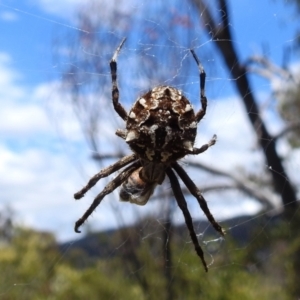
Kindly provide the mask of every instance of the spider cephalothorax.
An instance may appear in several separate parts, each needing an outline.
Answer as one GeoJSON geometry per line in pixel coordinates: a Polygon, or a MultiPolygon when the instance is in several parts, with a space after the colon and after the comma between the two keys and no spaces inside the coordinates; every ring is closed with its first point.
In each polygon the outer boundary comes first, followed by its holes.
{"type": "Polygon", "coordinates": [[[117,130],[116,134],[125,140],[134,153],[124,157],[114,164],[102,170],[91,179],[86,186],[74,195],[75,199],[79,199],[102,178],[108,176],[124,167],[123,171],[114,178],[94,200],[91,206],[75,224],[75,232],[81,232],[77,229],[84,223],[106,195],[121,185],[120,200],[142,205],[146,204],[158,184],[162,184],[166,174],[169,178],[172,190],[179,206],[182,211],[196,251],[201,259],[206,271],[208,270],[203,253],[194,230],[192,219],[187,207],[186,201],[180,187],[177,177],[172,169],[174,169],[192,194],[197,200],[201,208],[213,226],[220,234],[224,235],[222,228],[215,220],[208,208],[207,204],[200,191],[177,161],[188,154],[200,154],[216,143],[216,135],[206,144],[199,148],[194,147],[197,130],[197,125],[206,113],[207,101],[205,94],[205,72],[198,58],[193,50],[190,50],[199,68],[200,74],[200,87],[202,108],[196,114],[190,102],[178,89],[168,86],[158,86],[137,99],[128,114],[119,101],[119,92],[117,84],[117,57],[125,41],[124,38],[110,61],[112,81],[112,99],[115,110],[126,123],[126,130],[117,130]]]}

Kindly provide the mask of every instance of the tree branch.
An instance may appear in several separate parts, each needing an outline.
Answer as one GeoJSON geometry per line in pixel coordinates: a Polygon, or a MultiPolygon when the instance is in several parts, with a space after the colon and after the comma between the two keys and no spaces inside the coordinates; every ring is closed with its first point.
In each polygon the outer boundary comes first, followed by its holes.
{"type": "MultiPolygon", "coordinates": [[[[239,189],[249,196],[259,201],[267,210],[271,210],[276,209],[278,212],[278,204],[276,200],[276,196],[267,190],[260,187],[249,181],[244,178],[241,178],[229,173],[213,167],[205,165],[201,163],[197,162],[189,162],[189,166],[196,168],[199,168],[206,171],[216,175],[222,176],[228,178],[233,181],[232,185],[225,186],[226,189],[233,188],[239,189]]],[[[202,192],[211,188],[208,187],[204,188],[200,188],[202,192]]],[[[222,185],[220,187],[216,186],[214,187],[219,189],[222,185]]]]}
{"type": "Polygon", "coordinates": [[[226,0],[218,0],[219,7],[217,9],[220,13],[220,20],[214,22],[212,15],[209,10],[209,6],[204,4],[204,0],[191,0],[195,5],[197,7],[209,34],[212,34],[213,41],[219,50],[224,62],[228,69],[244,104],[248,117],[256,133],[260,144],[263,150],[273,180],[274,189],[281,197],[286,212],[289,217],[289,213],[293,213],[298,206],[295,191],[286,173],[281,160],[276,150],[275,140],[269,133],[260,115],[258,107],[247,76],[247,71],[245,66],[239,63],[240,61],[233,43],[232,44],[233,38],[230,30],[231,26],[229,22],[229,15],[226,0]],[[199,10],[205,6],[204,11],[199,10]]]}
{"type": "Polygon", "coordinates": [[[300,129],[300,121],[296,121],[298,122],[294,122],[285,127],[285,128],[275,135],[273,137],[274,140],[276,140],[282,137],[286,134],[290,132],[291,131],[295,130],[300,129]]]}

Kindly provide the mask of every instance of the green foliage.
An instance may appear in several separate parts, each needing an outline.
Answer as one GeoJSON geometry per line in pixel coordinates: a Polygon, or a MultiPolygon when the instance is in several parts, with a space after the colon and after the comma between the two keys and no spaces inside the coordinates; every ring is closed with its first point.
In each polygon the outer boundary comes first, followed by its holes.
{"type": "Polygon", "coordinates": [[[187,249],[185,252],[177,253],[180,258],[180,262],[174,270],[174,277],[176,299],[220,299],[225,300],[244,299],[248,300],[255,299],[289,299],[280,285],[273,285],[272,273],[266,275],[260,270],[251,268],[252,263],[247,259],[247,248],[240,249],[229,237],[224,246],[219,252],[212,255],[214,260],[207,275],[199,264],[198,256],[193,255],[192,249],[187,249]]]}
{"type": "MultiPolygon", "coordinates": [[[[69,261],[64,261],[64,256],[58,249],[54,237],[47,233],[41,233],[26,229],[18,229],[16,230],[13,240],[9,243],[1,245],[0,258],[1,279],[0,286],[0,299],[8,300],[13,299],[92,299],[142,299],[142,293],[141,288],[125,278],[121,272],[122,268],[107,271],[108,266],[106,262],[98,261],[91,267],[79,269],[71,265],[69,261]]],[[[70,253],[72,257],[72,251],[70,253]]]]}
{"type": "Polygon", "coordinates": [[[247,244],[241,247],[231,240],[229,230],[225,243],[212,242],[212,247],[203,245],[207,261],[210,265],[208,274],[205,272],[201,263],[194,251],[192,244],[188,242],[188,234],[172,230],[170,266],[166,265],[165,256],[166,246],[162,239],[157,238],[163,233],[158,231],[152,236],[148,236],[141,230],[142,226],[122,230],[111,235],[111,248],[116,252],[104,258],[89,257],[84,251],[71,247],[60,251],[53,236],[47,233],[20,228],[16,229],[10,242],[1,243],[0,260],[1,277],[0,286],[0,299],[148,299],[204,299],[211,300],[258,299],[287,300],[294,299],[300,293],[298,281],[300,266],[300,239],[296,232],[300,225],[296,215],[291,222],[279,221],[261,230],[256,229],[247,244]]]}

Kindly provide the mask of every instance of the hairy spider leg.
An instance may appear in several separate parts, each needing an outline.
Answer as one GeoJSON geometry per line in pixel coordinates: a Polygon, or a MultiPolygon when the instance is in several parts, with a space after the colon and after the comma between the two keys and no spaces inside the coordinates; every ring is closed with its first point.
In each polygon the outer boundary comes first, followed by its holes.
{"type": "Polygon", "coordinates": [[[214,134],[212,138],[208,143],[203,145],[199,148],[195,147],[193,147],[193,149],[190,154],[194,154],[195,155],[205,152],[207,149],[215,144],[217,140],[217,136],[214,134]]]}
{"type": "Polygon", "coordinates": [[[191,216],[187,207],[187,203],[185,199],[179,184],[179,182],[176,176],[172,170],[173,169],[167,167],[166,172],[170,180],[172,190],[173,190],[175,198],[180,209],[181,209],[185,219],[185,222],[189,231],[195,250],[197,254],[200,258],[204,267],[206,272],[208,271],[208,268],[205,260],[203,251],[200,245],[199,244],[197,236],[195,232],[191,216]]]}
{"type": "MultiPolygon", "coordinates": [[[[205,84],[206,74],[204,68],[194,50],[190,49],[191,52],[198,66],[199,71],[200,83],[200,99],[202,107],[198,112],[195,117],[196,122],[199,123],[201,119],[205,116],[207,107],[207,99],[205,95],[205,84]]],[[[206,144],[200,147],[201,148],[194,147],[190,154],[199,154],[207,150],[208,148],[216,143],[217,137],[215,134],[210,141],[206,144]]]]}
{"type": "Polygon", "coordinates": [[[205,214],[207,218],[215,229],[218,232],[223,236],[224,236],[224,232],[222,228],[216,221],[210,211],[208,207],[207,203],[205,199],[202,195],[200,191],[182,167],[176,162],[172,164],[172,166],[182,180],[183,182],[187,187],[190,192],[197,200],[202,210],[205,214]]]}
{"type": "Polygon", "coordinates": [[[135,154],[131,154],[120,159],[120,160],[113,164],[103,169],[98,173],[93,176],[89,181],[86,186],[84,186],[81,190],[74,194],[74,198],[77,200],[82,198],[88,190],[89,190],[102,178],[104,178],[108,176],[137,159],[136,155],[135,154]]]}
{"type": "Polygon", "coordinates": [[[206,113],[207,105],[207,99],[205,95],[205,84],[206,74],[204,68],[196,54],[193,49],[190,49],[191,52],[198,66],[200,79],[200,99],[202,107],[198,112],[195,117],[196,122],[199,123],[206,113]]]}
{"type": "Polygon", "coordinates": [[[74,230],[76,231],[74,232],[80,233],[79,228],[87,219],[91,214],[97,207],[101,202],[106,195],[111,193],[127,179],[128,179],[131,174],[138,168],[139,168],[141,164],[140,161],[137,161],[132,164],[123,170],[122,172],[106,185],[104,189],[99,193],[93,201],[91,205],[81,218],[76,221],[74,230]]]}
{"type": "Polygon", "coordinates": [[[112,58],[110,62],[111,75],[112,81],[112,97],[113,105],[115,110],[125,122],[128,118],[128,114],[124,108],[119,102],[119,91],[117,81],[117,58],[122,47],[126,40],[126,38],[124,38],[114,53],[112,58]]]}

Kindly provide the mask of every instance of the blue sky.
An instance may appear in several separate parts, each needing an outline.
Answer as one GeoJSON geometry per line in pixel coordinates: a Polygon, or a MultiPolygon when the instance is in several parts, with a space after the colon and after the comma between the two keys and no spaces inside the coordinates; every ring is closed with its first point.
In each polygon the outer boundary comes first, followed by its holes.
{"type": "MultiPolygon", "coordinates": [[[[43,230],[52,230],[61,240],[75,237],[73,230],[73,224],[82,214],[98,191],[92,191],[87,199],[75,202],[72,196],[86,181],[92,174],[97,173],[97,167],[90,159],[91,151],[86,144],[78,124],[70,108],[61,103],[59,89],[60,69],[52,60],[53,42],[58,33],[62,31],[72,34],[78,31],[75,15],[82,1],[63,0],[59,1],[42,0],[36,1],[0,1],[0,26],[1,30],[0,49],[0,133],[1,137],[0,142],[0,207],[10,206],[15,212],[16,220],[21,224],[43,230]]],[[[226,74],[222,79],[212,78],[211,82],[215,82],[208,114],[199,143],[207,141],[214,133],[218,134],[219,140],[217,145],[199,158],[205,162],[218,160],[218,167],[227,168],[246,166],[250,171],[261,165],[262,157],[259,151],[255,150],[255,138],[246,118],[239,100],[235,96],[226,74]],[[247,135],[247,143],[236,142],[247,135]],[[228,88],[232,93],[222,93],[228,88]]],[[[245,60],[251,55],[264,53],[276,63],[282,64],[283,48],[291,47],[296,34],[297,17],[291,7],[282,1],[260,1],[242,0],[230,2],[234,40],[241,58],[245,60]]],[[[146,207],[138,208],[118,202],[116,195],[111,202],[105,201],[92,217],[90,223],[95,228],[106,228],[118,225],[113,209],[126,212],[127,223],[134,219],[134,214],[146,214],[150,208],[157,209],[157,203],[150,204],[146,207]]],[[[228,209],[222,207],[220,215],[220,204],[215,196],[211,198],[210,205],[213,211],[219,218],[242,212],[253,213],[259,208],[255,202],[248,199],[235,205],[242,195],[234,195],[228,209]]],[[[299,153],[291,151],[283,142],[279,147],[283,155],[289,153],[290,159],[287,164],[292,175],[300,166],[299,153]]],[[[253,83],[262,100],[268,99],[272,86],[270,82],[252,77],[253,83]]],[[[273,122],[272,116],[266,113],[264,117],[269,121],[271,131],[280,130],[281,122],[273,122]]],[[[144,9],[136,10],[140,18],[149,21],[149,16],[143,15],[144,9]]],[[[299,63],[294,52],[289,63],[294,64],[299,63]]],[[[152,16],[150,20],[160,25],[159,16],[152,16]]],[[[205,184],[213,178],[204,174],[202,179],[205,184]]],[[[110,8],[107,1],[103,1],[103,10],[110,8]]],[[[146,7],[146,1],[140,1],[138,7],[146,7]]],[[[105,133],[109,138],[114,132],[109,130],[105,133]]],[[[179,214],[175,213],[175,218],[181,220],[179,214]]],[[[130,5],[124,9],[130,10],[130,5]]],[[[110,122],[109,118],[103,122],[110,122]]],[[[136,5],[132,0],[131,5],[136,5]]]]}

